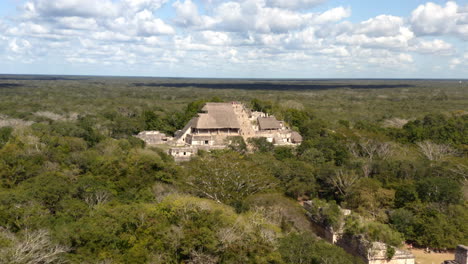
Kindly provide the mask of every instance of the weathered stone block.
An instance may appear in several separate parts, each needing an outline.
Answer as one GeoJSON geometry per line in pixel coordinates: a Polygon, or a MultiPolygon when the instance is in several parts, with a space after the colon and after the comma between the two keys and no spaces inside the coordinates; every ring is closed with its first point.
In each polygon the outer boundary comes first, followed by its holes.
{"type": "Polygon", "coordinates": [[[459,264],[468,264],[468,247],[463,245],[458,245],[456,249],[455,256],[455,261],[459,264]]]}

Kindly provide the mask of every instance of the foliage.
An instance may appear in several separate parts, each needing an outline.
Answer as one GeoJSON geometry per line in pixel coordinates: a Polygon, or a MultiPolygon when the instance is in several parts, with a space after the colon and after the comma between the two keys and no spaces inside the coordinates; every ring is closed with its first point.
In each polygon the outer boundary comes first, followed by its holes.
{"type": "Polygon", "coordinates": [[[435,202],[449,204],[449,203],[456,204],[462,202],[462,195],[460,183],[454,180],[438,177],[430,177],[432,178],[427,178],[420,181],[417,184],[418,197],[424,202],[435,202]]]}
{"type": "Polygon", "coordinates": [[[1,127],[0,130],[0,148],[4,146],[8,141],[13,131],[13,128],[11,127],[1,127]]]}
{"type": "Polygon", "coordinates": [[[411,203],[418,201],[419,201],[418,193],[414,184],[410,183],[406,183],[402,185],[401,185],[396,188],[395,197],[395,205],[397,208],[401,208],[405,206],[406,204],[411,203]]]}
{"type": "Polygon", "coordinates": [[[381,183],[376,180],[368,178],[361,178],[356,184],[351,187],[349,192],[346,195],[345,201],[347,207],[354,210],[362,215],[369,216],[373,218],[382,219],[382,217],[385,217],[385,213],[381,208],[387,208],[393,204],[394,198],[394,191],[387,189],[381,187],[381,183]]]}
{"type": "Polygon", "coordinates": [[[63,257],[64,253],[69,252],[71,248],[56,244],[51,240],[49,232],[45,230],[32,231],[26,230],[19,237],[16,235],[5,230],[0,230],[0,237],[9,240],[8,244],[4,247],[0,247],[0,263],[5,264],[21,264],[26,263],[30,264],[37,263],[42,263],[46,264],[53,263],[67,263],[63,257]]]}
{"type": "Polygon", "coordinates": [[[273,143],[267,141],[267,138],[263,137],[259,137],[257,138],[250,138],[248,139],[248,143],[251,144],[255,152],[271,152],[274,150],[274,146],[273,143]]]}
{"type": "Polygon", "coordinates": [[[424,118],[409,122],[404,126],[400,137],[403,137],[410,142],[417,142],[429,140],[439,143],[447,143],[455,145],[464,144],[468,144],[468,115],[456,116],[452,116],[448,117],[442,114],[431,114],[424,117],[424,118]]]}
{"type": "Polygon", "coordinates": [[[395,254],[396,252],[395,248],[393,247],[387,247],[386,256],[387,260],[391,260],[395,254]]]}
{"type": "Polygon", "coordinates": [[[450,205],[441,210],[433,206],[429,205],[414,204],[410,207],[396,210],[390,214],[390,221],[393,226],[404,235],[406,239],[420,246],[428,246],[434,248],[453,248],[458,244],[467,242],[467,227],[468,214],[465,206],[461,205],[450,205]]]}
{"type": "Polygon", "coordinates": [[[187,164],[188,174],[184,180],[184,184],[190,191],[203,197],[209,198],[221,203],[225,203],[236,207],[240,210],[244,199],[251,195],[272,190],[277,184],[274,178],[270,175],[266,174],[252,162],[246,160],[236,153],[224,153],[219,156],[194,159],[187,164]]]}
{"type": "Polygon", "coordinates": [[[243,154],[247,152],[247,145],[244,140],[243,137],[239,136],[232,136],[234,137],[229,137],[227,140],[229,144],[228,143],[228,147],[232,150],[240,153],[243,154]]]}
{"type": "Polygon", "coordinates": [[[336,249],[325,242],[314,237],[307,233],[300,234],[296,233],[292,233],[281,239],[280,242],[279,251],[283,257],[286,263],[295,264],[307,263],[316,264],[324,263],[337,264],[357,264],[364,263],[360,259],[348,255],[341,249],[336,249]]]}
{"type": "Polygon", "coordinates": [[[294,149],[290,147],[284,146],[278,146],[280,147],[275,147],[274,152],[274,157],[279,160],[283,161],[284,160],[290,159],[294,159],[295,155],[294,153],[294,149]]]}
{"type": "Polygon", "coordinates": [[[229,207],[210,201],[187,196],[167,196],[159,205],[149,204],[119,205],[111,207],[107,206],[97,209],[94,214],[82,218],[65,229],[64,238],[78,249],[78,255],[69,255],[74,261],[79,262],[98,260],[131,263],[177,263],[194,261],[202,256],[209,263],[213,262],[234,263],[262,263],[254,258],[277,259],[277,264],[281,258],[273,252],[272,245],[278,232],[258,215],[237,215],[229,207]],[[262,237],[261,233],[268,233],[271,237],[262,237]],[[254,254],[255,258],[250,257],[254,254]]]}
{"type": "Polygon", "coordinates": [[[345,218],[344,233],[352,235],[363,235],[363,237],[369,241],[374,241],[383,242],[389,245],[397,247],[401,246],[404,240],[402,234],[397,231],[393,230],[390,226],[374,221],[367,221],[354,214],[345,218]]]}
{"type": "Polygon", "coordinates": [[[316,199],[311,200],[311,205],[309,209],[309,212],[315,220],[323,225],[328,227],[332,227],[335,232],[340,230],[340,229],[344,223],[344,216],[340,208],[335,201],[328,202],[328,203],[322,200],[316,199]]]}
{"type": "Polygon", "coordinates": [[[266,113],[271,114],[273,111],[273,103],[269,101],[265,101],[254,98],[256,99],[252,99],[250,103],[251,107],[252,110],[266,113]]]}
{"type": "Polygon", "coordinates": [[[11,261],[12,253],[32,237],[44,242],[35,253],[47,254],[57,247],[62,251],[57,259],[77,263],[298,263],[357,263],[354,259],[336,247],[318,241],[309,234],[310,227],[296,199],[325,198],[331,205],[321,212],[332,226],[338,222],[337,206],[347,206],[360,215],[346,219],[346,231],[395,244],[401,242],[400,232],[408,242],[425,247],[452,248],[458,244],[467,244],[468,219],[466,202],[467,156],[467,116],[465,111],[468,96],[460,85],[444,81],[379,80],[273,81],[238,80],[229,82],[244,84],[237,89],[221,89],[227,80],[196,80],[191,87],[172,87],[170,83],[185,82],[177,79],[157,79],[90,77],[54,80],[35,80],[31,78],[7,81],[18,83],[17,88],[1,90],[0,108],[0,261],[11,261]],[[304,142],[296,148],[274,147],[265,140],[251,143],[253,149],[247,149],[241,141],[234,140],[230,151],[200,152],[200,157],[180,166],[162,149],[145,147],[143,142],[132,136],[142,130],[158,130],[171,136],[199,112],[206,101],[249,101],[254,108],[274,115],[304,137],[304,142]],[[190,195],[208,197],[204,192],[218,196],[217,201],[201,199],[190,195]],[[208,82],[209,89],[193,87],[208,82]],[[444,90],[444,100],[440,100],[440,89],[444,90]],[[399,120],[397,125],[387,126],[393,120],[399,120]]]}
{"type": "Polygon", "coordinates": [[[293,231],[298,232],[312,231],[309,219],[307,217],[304,213],[304,210],[295,200],[285,197],[280,193],[266,193],[264,194],[259,194],[249,197],[246,201],[249,210],[258,213],[262,215],[271,222],[281,227],[285,232],[289,232],[293,231]]]}
{"type": "Polygon", "coordinates": [[[345,163],[349,157],[348,151],[346,147],[340,140],[338,136],[332,135],[327,135],[327,136],[305,141],[298,147],[298,153],[302,159],[307,161],[311,158],[313,158],[312,162],[323,163],[328,162],[332,162],[339,166],[345,163]],[[311,150],[315,150],[315,153],[311,152],[311,150]]]}
{"type": "Polygon", "coordinates": [[[293,198],[308,197],[314,197],[317,191],[317,187],[315,175],[315,168],[308,163],[290,159],[283,161],[280,165],[273,170],[273,174],[276,178],[280,180],[284,189],[285,194],[293,198]]]}

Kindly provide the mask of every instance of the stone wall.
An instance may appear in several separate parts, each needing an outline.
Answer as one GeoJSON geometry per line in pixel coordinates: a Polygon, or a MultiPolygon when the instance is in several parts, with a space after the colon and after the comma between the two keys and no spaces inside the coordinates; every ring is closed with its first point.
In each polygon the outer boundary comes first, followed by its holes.
{"type": "MultiPolygon", "coordinates": [[[[312,214],[313,210],[312,211],[313,201],[307,201],[303,204],[308,216],[317,235],[321,237],[330,243],[338,245],[347,252],[362,259],[365,263],[372,264],[415,264],[415,257],[410,252],[398,249],[399,248],[392,247],[395,252],[390,260],[388,258],[387,250],[391,247],[381,242],[372,242],[368,241],[361,235],[352,235],[344,233],[342,227],[337,233],[331,227],[325,226],[312,214]]],[[[345,217],[351,214],[351,211],[341,209],[343,214],[345,217]]],[[[468,264],[466,262],[462,264],[468,264]]]]}
{"type": "Polygon", "coordinates": [[[174,139],[173,138],[166,135],[165,134],[158,131],[143,131],[139,133],[136,137],[144,141],[145,141],[146,144],[151,145],[156,145],[165,144],[170,142],[174,139]]]}
{"type": "Polygon", "coordinates": [[[198,151],[196,148],[192,148],[186,147],[188,148],[172,148],[169,150],[169,154],[173,156],[175,161],[178,162],[184,161],[188,161],[190,160],[192,156],[196,155],[198,151]]]}
{"type": "Polygon", "coordinates": [[[455,261],[460,264],[468,264],[468,247],[463,245],[458,245],[456,249],[455,256],[455,261]]]}
{"type": "Polygon", "coordinates": [[[335,244],[337,240],[337,236],[333,231],[331,228],[325,228],[320,224],[313,220],[309,214],[309,218],[311,219],[311,224],[312,228],[317,235],[325,240],[330,243],[335,244]]]}
{"type": "Polygon", "coordinates": [[[468,264],[468,247],[463,245],[458,245],[455,252],[455,260],[447,260],[442,263],[443,264],[468,264]]]}
{"type": "Polygon", "coordinates": [[[361,236],[345,234],[338,240],[336,244],[341,247],[346,251],[351,254],[361,258],[365,263],[372,264],[415,264],[415,257],[410,252],[398,249],[393,247],[393,249],[396,251],[390,260],[387,255],[387,250],[391,247],[381,242],[370,242],[365,239],[361,236]]]}

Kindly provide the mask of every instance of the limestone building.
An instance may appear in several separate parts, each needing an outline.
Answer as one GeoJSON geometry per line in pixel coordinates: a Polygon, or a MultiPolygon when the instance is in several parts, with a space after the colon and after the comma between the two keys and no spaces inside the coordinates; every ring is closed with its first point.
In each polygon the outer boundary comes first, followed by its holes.
{"type": "Polygon", "coordinates": [[[192,118],[182,130],[176,132],[175,139],[176,145],[185,146],[204,146],[206,147],[221,146],[225,145],[225,139],[230,136],[237,136],[241,135],[241,127],[237,113],[241,113],[243,111],[238,108],[242,105],[231,103],[207,103],[203,108],[201,113],[196,117],[192,118]]]}
{"type": "Polygon", "coordinates": [[[202,109],[202,113],[190,120],[184,128],[176,133],[175,138],[176,145],[184,145],[214,148],[227,146],[226,139],[233,136],[241,136],[246,140],[253,137],[264,137],[270,142],[276,145],[294,145],[298,144],[302,141],[302,137],[297,132],[293,131],[285,126],[284,122],[278,120],[273,116],[269,116],[265,113],[259,112],[253,112],[246,108],[242,103],[234,102],[229,103],[207,103],[202,109]]]}
{"type": "Polygon", "coordinates": [[[311,221],[312,227],[318,235],[325,240],[342,248],[347,252],[362,259],[367,264],[416,264],[415,257],[411,252],[390,246],[382,242],[372,242],[365,239],[363,235],[355,235],[347,234],[344,230],[345,220],[343,220],[351,214],[351,210],[342,209],[340,208],[343,219],[338,230],[334,230],[332,226],[326,225],[319,218],[318,220],[317,211],[322,211],[322,208],[315,209],[314,201],[306,201],[303,205],[307,212],[307,215],[311,221]],[[387,253],[390,249],[394,252],[390,259],[387,253]]]}
{"type": "Polygon", "coordinates": [[[167,143],[172,141],[173,139],[174,138],[165,135],[165,134],[158,131],[144,131],[135,136],[146,142],[146,144],[151,145],[158,145],[167,143]]]}
{"type": "MultiPolygon", "coordinates": [[[[301,135],[287,127],[283,121],[279,121],[275,117],[262,112],[257,112],[249,110],[244,104],[237,102],[231,102],[229,103],[207,103],[198,115],[190,120],[183,129],[176,132],[174,138],[170,140],[166,136],[165,138],[158,134],[157,139],[152,139],[153,142],[157,141],[163,144],[166,143],[172,147],[168,152],[178,160],[185,160],[196,154],[199,149],[204,150],[222,149],[227,147],[230,142],[230,137],[239,136],[246,141],[250,138],[261,137],[265,137],[267,141],[277,145],[286,145],[294,146],[299,144],[303,141],[301,135]]],[[[141,132],[138,137],[151,144],[149,137],[144,136],[141,132]]]]}
{"type": "Polygon", "coordinates": [[[463,245],[458,245],[455,252],[455,260],[448,260],[443,262],[442,264],[468,264],[468,247],[463,245]]]}

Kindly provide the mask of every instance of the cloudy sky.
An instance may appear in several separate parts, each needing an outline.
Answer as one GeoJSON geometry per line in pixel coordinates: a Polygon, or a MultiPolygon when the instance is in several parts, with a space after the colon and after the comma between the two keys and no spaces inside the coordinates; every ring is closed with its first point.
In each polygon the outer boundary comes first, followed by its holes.
{"type": "Polygon", "coordinates": [[[135,76],[278,78],[468,78],[468,0],[453,1],[389,0],[138,0],[0,0],[0,73],[37,74],[118,75],[135,76]]]}

